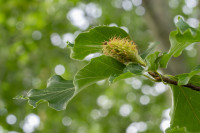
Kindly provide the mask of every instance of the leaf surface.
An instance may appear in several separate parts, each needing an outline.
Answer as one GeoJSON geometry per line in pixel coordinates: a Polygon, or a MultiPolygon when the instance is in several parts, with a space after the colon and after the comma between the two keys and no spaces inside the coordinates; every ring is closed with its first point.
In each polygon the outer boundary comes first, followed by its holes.
{"type": "Polygon", "coordinates": [[[112,38],[114,37],[127,38],[125,37],[129,38],[129,36],[127,32],[126,32],[122,29],[117,27],[99,26],[100,27],[96,27],[87,32],[81,33],[78,36],[75,40],[75,42],[71,56],[72,58],[81,60],[85,58],[88,55],[92,53],[100,52],[102,49],[103,42],[108,41],[112,38]]]}
{"type": "Polygon", "coordinates": [[[67,104],[69,100],[73,97],[75,89],[74,88],[73,81],[71,80],[66,80],[62,78],[62,77],[58,75],[54,75],[54,76],[50,78],[47,84],[47,88],[45,89],[37,90],[39,89],[33,89],[28,92],[28,94],[29,104],[30,104],[34,107],[35,107],[42,101],[46,101],[48,102],[50,107],[56,110],[63,110],[65,109],[67,104]]]}
{"type": "Polygon", "coordinates": [[[179,128],[180,127],[175,127],[173,128],[168,129],[167,128],[166,133],[189,133],[186,129],[185,127],[179,128]]]}
{"type": "Polygon", "coordinates": [[[156,51],[155,53],[149,54],[146,58],[147,66],[149,71],[156,71],[158,68],[158,64],[159,66],[158,61],[158,57],[160,52],[156,51]]]}
{"type": "Polygon", "coordinates": [[[178,85],[184,85],[188,84],[189,81],[192,77],[200,72],[200,65],[196,66],[196,67],[192,69],[190,73],[187,73],[181,74],[177,76],[178,78],[178,85]]]}
{"type": "Polygon", "coordinates": [[[118,75],[112,76],[110,79],[111,84],[113,82],[115,82],[119,80],[128,78],[140,75],[142,75],[142,73],[144,69],[143,67],[138,64],[134,63],[132,63],[128,64],[123,70],[123,73],[118,75]]]}
{"type": "MultiPolygon", "coordinates": [[[[173,102],[171,112],[171,124],[170,122],[171,128],[173,128],[178,126],[181,128],[185,127],[186,128],[188,132],[200,132],[200,101],[200,92],[198,91],[191,90],[190,88],[177,86],[173,85],[170,85],[172,89],[173,97],[173,102]]],[[[189,83],[194,84],[192,85],[200,86],[200,76],[198,75],[196,75],[192,77],[189,83]]]]}
{"type": "Polygon", "coordinates": [[[122,73],[124,68],[125,68],[125,65],[119,62],[115,59],[109,56],[102,55],[102,56],[92,59],[90,63],[83,68],[76,74],[74,82],[75,86],[77,90],[75,91],[79,92],[82,89],[97,82],[98,81],[109,78],[111,76],[117,75],[122,73]]]}

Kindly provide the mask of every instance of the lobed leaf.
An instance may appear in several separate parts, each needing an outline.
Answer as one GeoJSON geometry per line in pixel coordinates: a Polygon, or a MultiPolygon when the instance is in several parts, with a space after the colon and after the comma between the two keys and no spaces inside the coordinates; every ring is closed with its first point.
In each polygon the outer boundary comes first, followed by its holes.
{"type": "Polygon", "coordinates": [[[33,89],[28,92],[28,100],[29,104],[30,104],[34,107],[36,107],[42,101],[46,101],[48,102],[50,107],[56,110],[63,110],[65,109],[67,104],[72,97],[73,97],[75,89],[72,80],[66,80],[61,77],[62,76],[56,75],[52,77],[48,80],[47,87],[48,88],[39,90],[37,89],[33,89]]]}
{"type": "Polygon", "coordinates": [[[92,53],[100,52],[102,50],[102,46],[103,42],[108,41],[112,38],[114,37],[129,38],[129,36],[127,32],[126,32],[122,29],[117,27],[99,26],[100,27],[96,27],[87,32],[83,33],[80,33],[76,39],[75,38],[75,42],[71,56],[72,58],[81,60],[85,58],[88,55],[92,53]]]}
{"type": "Polygon", "coordinates": [[[177,30],[171,32],[169,37],[171,45],[171,47],[167,54],[164,54],[161,59],[160,62],[160,66],[164,68],[166,68],[169,61],[172,56],[176,57],[180,56],[180,55],[185,48],[191,44],[195,42],[200,42],[200,28],[196,29],[195,29],[191,27],[185,22],[180,18],[176,24],[177,30]]]}

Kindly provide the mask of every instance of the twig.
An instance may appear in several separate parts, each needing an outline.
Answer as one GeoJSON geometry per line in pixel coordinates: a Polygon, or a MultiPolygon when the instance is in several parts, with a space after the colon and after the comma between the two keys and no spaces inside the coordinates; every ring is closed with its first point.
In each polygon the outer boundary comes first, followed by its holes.
{"type": "MultiPolygon", "coordinates": [[[[169,84],[178,85],[178,82],[169,78],[166,77],[162,75],[157,73],[158,72],[148,72],[156,81],[160,81],[161,82],[162,81],[169,84]]],[[[189,83],[185,85],[182,85],[183,87],[187,87],[192,89],[193,90],[200,91],[200,87],[198,86],[193,85],[189,83]]]]}

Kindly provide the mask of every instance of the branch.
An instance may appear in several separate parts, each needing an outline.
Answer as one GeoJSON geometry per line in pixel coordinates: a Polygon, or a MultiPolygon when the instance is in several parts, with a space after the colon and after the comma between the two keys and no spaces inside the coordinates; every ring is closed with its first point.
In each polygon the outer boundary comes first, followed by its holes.
{"type": "MultiPolygon", "coordinates": [[[[158,72],[148,72],[156,81],[160,81],[161,82],[162,81],[169,84],[178,85],[178,82],[169,78],[166,77],[162,75],[157,73],[158,72]]],[[[200,87],[198,86],[193,85],[189,83],[185,85],[181,85],[184,87],[187,87],[191,89],[196,91],[200,91],[200,87]]]]}

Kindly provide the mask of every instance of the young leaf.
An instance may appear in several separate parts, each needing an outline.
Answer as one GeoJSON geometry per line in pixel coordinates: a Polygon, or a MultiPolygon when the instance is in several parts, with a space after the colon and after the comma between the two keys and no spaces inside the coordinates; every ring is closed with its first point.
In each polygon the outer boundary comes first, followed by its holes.
{"type": "Polygon", "coordinates": [[[192,69],[190,73],[186,73],[178,75],[178,85],[184,85],[188,84],[189,80],[195,75],[200,72],[200,65],[196,66],[196,67],[192,69]]]}
{"type": "Polygon", "coordinates": [[[151,54],[146,57],[147,66],[149,71],[156,71],[158,68],[158,64],[159,66],[158,61],[158,57],[160,52],[156,51],[156,52],[151,54]]]}
{"type": "MultiPolygon", "coordinates": [[[[181,128],[184,127],[186,128],[188,132],[200,132],[200,112],[199,114],[200,108],[199,104],[200,98],[200,92],[198,91],[191,90],[190,88],[177,86],[173,85],[170,85],[172,89],[173,97],[173,102],[171,112],[171,124],[170,122],[171,128],[178,126],[181,128]]],[[[196,75],[191,78],[190,83],[197,86],[200,86],[199,80],[200,82],[200,76],[196,75]]]]}
{"type": "Polygon", "coordinates": [[[96,27],[87,32],[83,33],[80,33],[78,36],[75,40],[75,42],[71,56],[72,58],[81,60],[88,55],[92,53],[100,52],[102,49],[103,42],[108,41],[112,38],[114,37],[129,38],[129,35],[123,29],[116,27],[98,26],[100,27],[96,27]]]}
{"type": "Polygon", "coordinates": [[[119,62],[113,58],[108,56],[102,55],[102,56],[92,59],[90,63],[83,68],[76,74],[74,82],[76,89],[77,89],[76,92],[78,92],[82,89],[101,80],[106,79],[113,75],[117,75],[122,73],[124,68],[125,68],[125,65],[119,62]]]}
{"type": "Polygon", "coordinates": [[[191,44],[195,42],[200,42],[200,28],[196,29],[195,29],[191,27],[185,22],[180,18],[176,24],[177,30],[170,33],[170,37],[169,37],[171,45],[171,47],[168,53],[163,55],[160,61],[160,66],[166,69],[168,62],[172,56],[176,57],[180,56],[180,55],[185,48],[191,44]]]}
{"type": "Polygon", "coordinates": [[[37,89],[33,89],[28,92],[28,94],[29,104],[30,104],[34,107],[36,107],[39,102],[44,100],[48,102],[50,107],[56,110],[63,110],[65,109],[67,104],[72,97],[73,97],[75,89],[74,88],[73,81],[71,80],[66,80],[59,76],[60,75],[56,75],[52,77],[48,80],[47,87],[48,88],[39,90],[37,89]]]}

